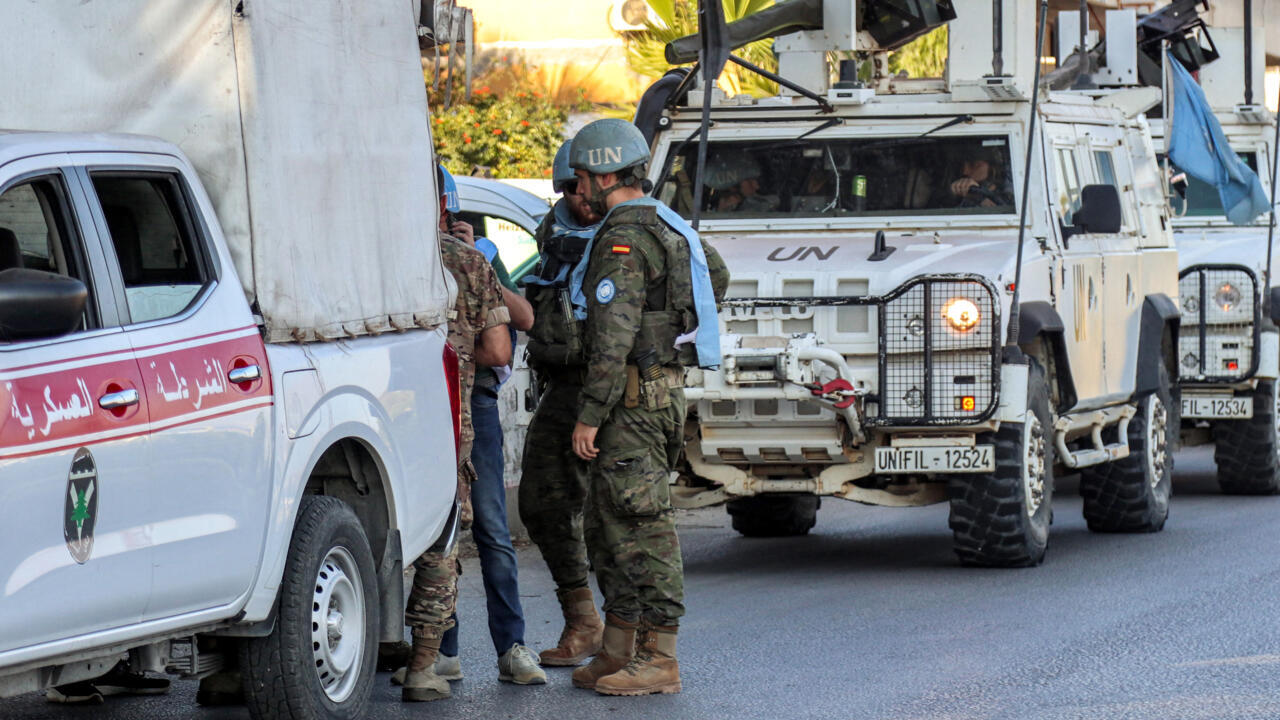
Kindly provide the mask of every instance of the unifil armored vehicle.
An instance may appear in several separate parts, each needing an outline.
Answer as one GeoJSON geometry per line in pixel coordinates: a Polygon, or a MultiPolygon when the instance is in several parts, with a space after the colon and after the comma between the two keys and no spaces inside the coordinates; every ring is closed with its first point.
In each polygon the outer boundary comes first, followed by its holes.
{"type": "MultiPolygon", "coordinates": [[[[1041,563],[1047,547],[1055,474],[1078,471],[1088,526],[1104,532],[1158,532],[1167,518],[1178,407],[1174,403],[1178,275],[1167,206],[1144,112],[1160,99],[1145,87],[1096,99],[1078,92],[1035,91],[1048,9],[1031,2],[859,0],[791,0],[713,32],[733,47],[774,35],[782,89],[775,98],[729,98],[679,70],[658,82],[642,102],[636,121],[652,138],[654,195],[694,221],[727,262],[733,278],[723,310],[723,362],[718,370],[689,372],[686,464],[672,495],[685,507],[727,502],[735,529],[746,535],[802,534],[811,529],[822,496],[899,507],[949,502],[955,552],[966,565],[1023,566],[1041,563]],[[949,73],[944,79],[905,78],[887,73],[886,52],[942,23],[949,23],[949,73]],[[846,55],[833,85],[827,57],[835,51],[846,55]]],[[[704,32],[668,45],[668,61],[684,63],[715,54],[717,39],[704,32]]]]}
{"type": "MultiPolygon", "coordinates": [[[[1183,444],[1188,445],[1213,444],[1220,488],[1229,494],[1272,494],[1280,491],[1280,454],[1277,380],[1280,349],[1274,318],[1277,307],[1268,249],[1274,234],[1271,211],[1253,217],[1256,206],[1229,221],[1219,190],[1170,164],[1172,219],[1181,268],[1180,292],[1183,314],[1178,349],[1183,444]]],[[[1212,37],[1194,57],[1207,61],[1199,68],[1198,81],[1231,149],[1259,179],[1261,195],[1274,207],[1276,117],[1254,101],[1262,91],[1264,56],[1262,42],[1255,42],[1254,27],[1262,27],[1261,3],[1254,2],[1252,20],[1235,8],[1235,18],[1215,5],[1211,22],[1212,37]]],[[[1172,111],[1172,98],[1166,98],[1167,119],[1152,120],[1153,139],[1163,153],[1170,128],[1185,120],[1172,111]]]]}

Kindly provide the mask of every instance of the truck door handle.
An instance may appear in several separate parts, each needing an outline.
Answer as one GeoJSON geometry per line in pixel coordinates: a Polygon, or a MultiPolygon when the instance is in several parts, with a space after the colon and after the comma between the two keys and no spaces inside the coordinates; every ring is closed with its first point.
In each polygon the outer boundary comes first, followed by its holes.
{"type": "Polygon", "coordinates": [[[234,384],[241,384],[255,381],[261,379],[261,373],[258,365],[255,364],[242,367],[234,368],[228,372],[227,376],[229,381],[234,384]]]}
{"type": "Polygon", "coordinates": [[[113,410],[127,407],[137,405],[139,401],[139,392],[135,389],[127,389],[119,391],[105,394],[99,398],[98,403],[101,408],[107,410],[113,410]]]}

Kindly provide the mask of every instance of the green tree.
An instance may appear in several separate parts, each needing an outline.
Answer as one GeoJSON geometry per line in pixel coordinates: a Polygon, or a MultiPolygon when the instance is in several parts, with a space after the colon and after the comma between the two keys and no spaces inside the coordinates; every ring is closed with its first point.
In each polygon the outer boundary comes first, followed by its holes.
{"type": "Polygon", "coordinates": [[[935,78],[943,76],[946,68],[948,48],[948,26],[943,25],[916,39],[896,51],[892,52],[889,57],[889,70],[894,73],[905,71],[910,78],[935,78]]]}
{"type": "MultiPolygon", "coordinates": [[[[672,40],[697,32],[697,0],[646,0],[660,22],[647,24],[646,31],[623,34],[629,64],[632,70],[644,76],[658,78],[671,68],[664,56],[665,45],[672,40]]],[[[719,79],[719,86],[729,95],[746,94],[758,97],[774,95],[777,91],[777,85],[752,72],[729,63],[719,79]]],[[[773,71],[777,70],[777,62],[772,50],[772,39],[765,39],[747,45],[735,51],[737,55],[750,62],[773,71]]],[[[726,21],[731,22],[773,5],[775,0],[722,0],[726,21]]]]}

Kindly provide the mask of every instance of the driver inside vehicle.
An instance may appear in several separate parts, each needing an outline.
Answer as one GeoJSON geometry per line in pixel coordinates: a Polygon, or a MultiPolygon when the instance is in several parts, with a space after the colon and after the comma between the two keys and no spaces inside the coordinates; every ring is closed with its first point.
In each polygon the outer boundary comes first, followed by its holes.
{"type": "Polygon", "coordinates": [[[776,201],[760,194],[762,172],[760,166],[750,155],[722,153],[709,160],[706,172],[706,184],[710,191],[710,207],[715,212],[769,212],[776,208],[776,201]]]}
{"type": "Polygon", "coordinates": [[[967,155],[961,164],[960,175],[949,184],[948,190],[957,207],[992,207],[1013,204],[1013,192],[1009,178],[1003,178],[996,160],[996,154],[985,150],[980,150],[967,155]]]}

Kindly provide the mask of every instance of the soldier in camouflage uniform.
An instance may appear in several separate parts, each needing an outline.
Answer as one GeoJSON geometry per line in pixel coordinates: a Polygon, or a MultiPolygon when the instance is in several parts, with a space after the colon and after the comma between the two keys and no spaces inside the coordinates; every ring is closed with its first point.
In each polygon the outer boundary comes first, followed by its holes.
{"type": "Polygon", "coordinates": [[[572,442],[575,454],[591,463],[584,521],[586,540],[605,601],[606,621],[602,650],[587,666],[574,670],[573,684],[613,696],[679,692],[681,687],[675,642],[679,618],[684,614],[682,563],[668,481],[680,453],[686,408],[683,390],[684,366],[714,367],[720,363],[716,294],[722,297],[729,278],[718,255],[672,210],[645,196],[644,175],[650,152],[638,128],[624,121],[607,119],[590,124],[575,137],[569,157],[583,195],[605,218],[587,250],[588,261],[574,270],[570,291],[584,307],[583,343],[588,360],[572,442]]]}
{"type": "MultiPolygon", "coordinates": [[[[509,311],[503,302],[495,272],[482,254],[447,235],[445,198],[441,196],[441,259],[457,283],[457,296],[448,321],[448,340],[458,355],[461,423],[458,480],[458,494],[464,505],[469,506],[469,482],[474,472],[469,464],[474,434],[470,417],[470,397],[477,363],[502,366],[511,358],[511,343],[508,329],[509,311]]],[[[457,594],[457,577],[460,571],[455,547],[449,554],[429,550],[414,561],[414,578],[405,613],[405,623],[411,628],[412,648],[403,681],[402,701],[423,701],[447,698],[451,695],[448,682],[435,673],[434,666],[444,633],[452,626],[457,594]]],[[[468,506],[462,510],[463,518],[470,514],[468,506]]],[[[443,178],[438,176],[439,186],[444,187],[443,178]]]]}
{"type": "Polygon", "coordinates": [[[566,141],[556,154],[553,165],[553,188],[563,195],[534,233],[541,259],[537,276],[525,279],[526,295],[535,308],[534,325],[528,332],[527,358],[539,384],[539,401],[526,436],[519,489],[519,513],[532,541],[538,546],[554,580],[565,624],[556,647],[541,651],[540,662],[547,666],[575,666],[601,649],[603,627],[588,580],[589,564],[583,533],[583,511],[587,482],[587,464],[573,453],[570,443],[585,367],[579,325],[565,309],[569,307],[569,273],[578,262],[600,219],[577,192],[577,180],[568,163],[570,142],[566,141]]]}

